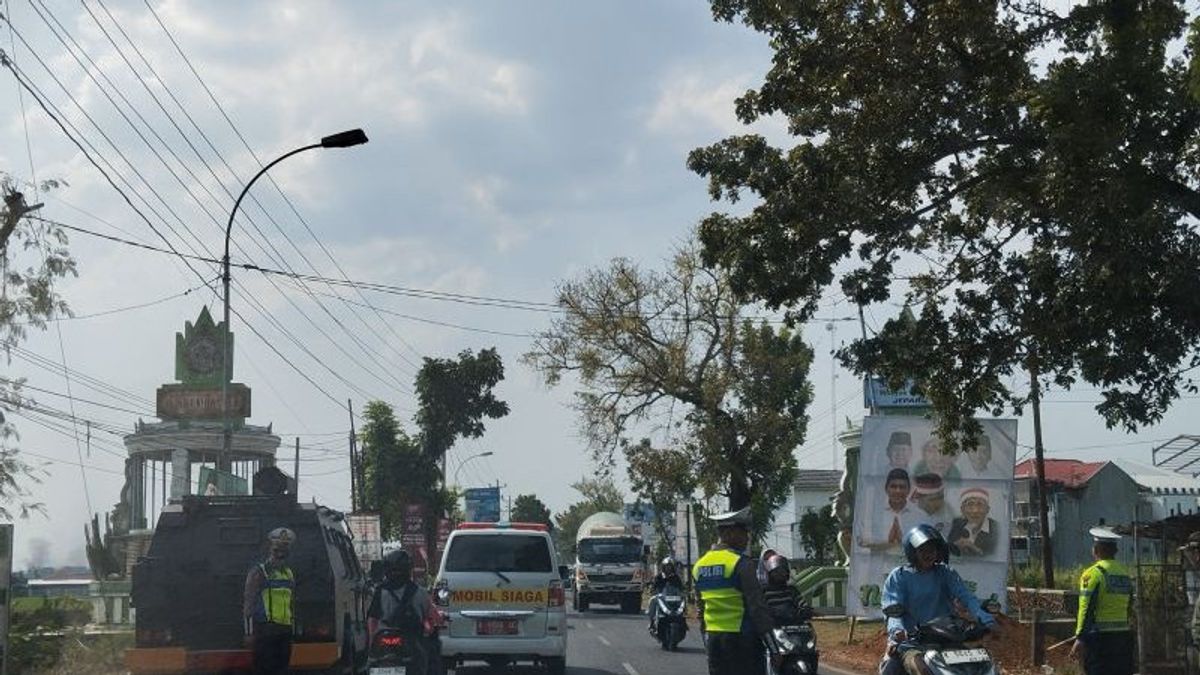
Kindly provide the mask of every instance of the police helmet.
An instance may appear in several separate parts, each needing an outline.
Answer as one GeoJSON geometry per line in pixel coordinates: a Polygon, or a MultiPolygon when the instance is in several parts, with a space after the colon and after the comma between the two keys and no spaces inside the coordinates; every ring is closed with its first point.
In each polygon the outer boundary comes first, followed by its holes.
{"type": "Polygon", "coordinates": [[[387,553],[383,558],[383,573],[386,578],[393,580],[406,581],[411,580],[412,572],[412,562],[410,554],[406,551],[402,549],[397,549],[387,553]]]}
{"type": "Polygon", "coordinates": [[[295,541],[296,537],[295,533],[291,529],[284,527],[280,527],[274,529],[269,532],[267,537],[268,541],[272,546],[279,545],[291,546],[295,541]]]}
{"type": "Polygon", "coordinates": [[[949,556],[949,547],[946,541],[939,531],[931,525],[922,523],[911,528],[905,536],[903,542],[903,550],[906,558],[910,565],[917,565],[917,549],[926,544],[933,543],[938,553],[938,562],[945,562],[949,556]]]}

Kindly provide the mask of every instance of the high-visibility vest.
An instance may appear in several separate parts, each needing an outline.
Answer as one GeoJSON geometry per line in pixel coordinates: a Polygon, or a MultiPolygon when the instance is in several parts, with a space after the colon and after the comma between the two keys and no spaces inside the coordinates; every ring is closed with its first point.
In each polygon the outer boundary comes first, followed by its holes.
{"type": "Polygon", "coordinates": [[[1076,634],[1083,635],[1090,633],[1126,631],[1130,630],[1129,617],[1129,605],[1133,590],[1133,582],[1125,568],[1114,560],[1099,560],[1081,574],[1079,603],[1076,634]]]}
{"type": "Polygon", "coordinates": [[[260,594],[260,621],[289,626],[293,624],[292,607],[292,600],[294,585],[294,577],[292,571],[289,567],[280,567],[268,571],[265,565],[259,566],[264,578],[260,594]]]}
{"type": "Polygon", "coordinates": [[[742,593],[734,584],[733,577],[736,566],[741,557],[738,553],[729,549],[720,548],[709,551],[695,563],[693,570],[695,585],[703,602],[705,628],[708,632],[727,633],[735,633],[742,632],[745,609],[742,593]]]}

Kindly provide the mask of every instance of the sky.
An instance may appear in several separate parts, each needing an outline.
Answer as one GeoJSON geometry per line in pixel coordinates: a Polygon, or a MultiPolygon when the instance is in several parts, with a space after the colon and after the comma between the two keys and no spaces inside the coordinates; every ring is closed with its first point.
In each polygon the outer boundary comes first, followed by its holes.
{"type": "MultiPolygon", "coordinates": [[[[732,114],[735,96],[760,82],[773,56],[765,38],[739,25],[716,23],[704,2],[240,2],[4,0],[0,45],[71,134],[67,135],[8,71],[0,71],[0,170],[23,179],[63,178],[68,186],[38,196],[44,218],[158,247],[164,244],[139,211],[182,252],[219,258],[225,221],[237,192],[265,161],[337,131],[361,126],[371,139],[364,147],[309,151],[280,164],[253,188],[234,227],[232,259],[304,273],[455,294],[551,303],[557,285],[619,256],[656,268],[713,209],[704,180],[686,169],[687,152],[730,135],[753,132],[788,143],[778,119],[743,127],[732,114]],[[77,138],[138,208],[131,208],[70,138],[77,138]]],[[[569,484],[596,471],[571,409],[573,382],[549,390],[520,357],[530,347],[529,334],[549,327],[545,312],[309,285],[234,270],[235,379],[253,388],[253,424],[271,424],[289,464],[295,437],[302,441],[300,495],[339,509],[349,507],[346,399],[358,410],[370,398],[391,402],[407,423],[416,405],[410,389],[419,359],[496,346],[507,371],[496,393],[512,407],[507,418],[488,423],[486,436],[454,447],[447,464],[465,486],[500,483],[505,497],[534,492],[556,512],[578,498],[569,484]],[[495,455],[462,461],[485,450],[495,455]]],[[[217,278],[217,265],[180,259],[84,234],[70,234],[80,274],[59,288],[77,316],[31,335],[0,373],[28,379],[30,397],[76,417],[50,428],[10,412],[27,459],[44,467],[42,482],[30,486],[30,498],[45,503],[47,515],[17,521],[16,564],[83,562],[82,526],[91,513],[112,510],[122,481],[121,435],[152,416],[154,390],[173,379],[174,335],[207,304],[218,314],[221,300],[203,284],[217,278]],[[52,366],[64,364],[79,374],[68,380],[52,366]]],[[[817,353],[811,375],[815,391],[807,442],[796,451],[800,468],[828,468],[836,462],[834,428],[863,415],[861,385],[829,359],[830,348],[859,334],[855,313],[831,290],[819,319],[803,328],[817,353]]],[[[1050,393],[1043,416],[1049,456],[1089,459],[1119,457],[1146,462],[1155,443],[1194,430],[1195,399],[1182,399],[1162,423],[1133,435],[1107,430],[1092,410],[1096,391],[1050,393]]],[[[897,311],[885,304],[864,315],[869,330],[897,311]]],[[[1031,444],[1031,423],[1022,418],[1018,442],[1031,444]]]]}

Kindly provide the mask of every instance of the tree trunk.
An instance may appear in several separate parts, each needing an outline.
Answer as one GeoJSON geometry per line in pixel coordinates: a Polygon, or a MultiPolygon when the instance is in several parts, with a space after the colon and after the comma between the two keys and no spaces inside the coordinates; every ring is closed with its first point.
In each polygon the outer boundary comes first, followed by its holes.
{"type": "Polygon", "coordinates": [[[1031,359],[1028,366],[1031,379],[1031,405],[1033,413],[1035,466],[1038,500],[1039,522],[1042,546],[1041,552],[1044,588],[1054,588],[1054,572],[1052,548],[1050,536],[1043,447],[1040,405],[1040,388],[1038,368],[1035,359],[1031,359]]]}

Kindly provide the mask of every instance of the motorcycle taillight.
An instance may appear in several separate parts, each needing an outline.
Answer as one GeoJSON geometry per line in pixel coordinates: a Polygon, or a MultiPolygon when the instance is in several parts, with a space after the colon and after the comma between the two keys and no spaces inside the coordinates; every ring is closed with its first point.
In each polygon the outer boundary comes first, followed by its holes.
{"type": "Polygon", "coordinates": [[[401,648],[404,644],[404,639],[401,635],[393,633],[379,633],[376,637],[375,643],[377,647],[392,648],[401,648]]]}

